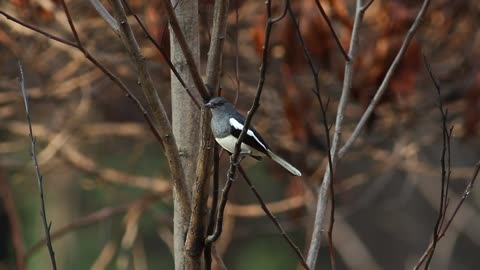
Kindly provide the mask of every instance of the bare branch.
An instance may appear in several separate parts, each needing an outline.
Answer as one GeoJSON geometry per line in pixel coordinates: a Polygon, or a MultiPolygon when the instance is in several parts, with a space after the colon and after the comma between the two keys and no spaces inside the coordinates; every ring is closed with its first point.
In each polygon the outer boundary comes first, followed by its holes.
{"type": "Polygon", "coordinates": [[[427,248],[413,269],[418,270],[425,262],[424,269],[428,269],[438,243],[444,236],[449,227],[459,210],[470,193],[473,187],[480,170],[480,162],[477,163],[474,173],[460,200],[446,223],[445,222],[447,215],[447,210],[449,198],[449,187],[451,170],[450,157],[450,141],[453,128],[447,128],[447,122],[448,111],[445,109],[441,99],[441,95],[440,86],[433,74],[430,66],[425,56],[424,57],[424,63],[430,78],[434,85],[437,93],[439,103],[438,105],[441,116],[442,124],[442,128],[443,142],[441,158],[441,183],[439,211],[437,219],[434,227],[432,240],[427,248]],[[448,160],[445,160],[446,155],[448,160]]]}
{"type": "Polygon", "coordinates": [[[223,45],[224,44],[227,26],[227,18],[228,14],[229,0],[216,0],[214,5],[214,9],[212,30],[212,34],[210,46],[208,54],[209,55],[207,63],[206,72],[206,83],[210,89],[210,95],[214,96],[219,85],[219,80],[222,69],[222,65],[223,45]]]}
{"type": "Polygon", "coordinates": [[[375,0],[368,0],[370,1],[366,3],[363,7],[364,10],[367,10],[375,0]]]}
{"type": "MultiPolygon", "coordinates": [[[[365,6],[362,0],[357,0],[355,17],[350,46],[349,56],[351,60],[346,63],[345,69],[344,82],[340,102],[337,111],[337,115],[335,127],[335,131],[331,149],[333,165],[333,170],[335,170],[337,161],[342,158],[352,145],[365,125],[367,121],[386,89],[395,69],[398,65],[424,16],[430,0],[425,0],[400,49],[394,61],[390,67],[383,81],[369,106],[358,123],[353,133],[342,148],[339,150],[344,114],[348,99],[353,77],[353,62],[355,57],[358,44],[358,33],[362,18],[365,12],[372,2],[370,0],[365,6]]],[[[319,190],[314,228],[311,244],[307,261],[312,269],[315,264],[320,246],[322,226],[323,226],[328,199],[328,187],[331,181],[330,168],[327,168],[321,185],[319,190]]]]}
{"type": "MultiPolygon", "coordinates": [[[[450,217],[440,233],[439,232],[437,242],[442,239],[445,235],[448,229],[462,206],[472,190],[480,172],[480,161],[478,161],[475,166],[474,172],[472,177],[465,189],[462,196],[460,200],[457,204],[450,217]]],[[[415,270],[419,269],[424,262],[432,251],[433,247],[433,238],[429,245],[417,263],[413,268],[415,270]]]]}
{"type": "Polygon", "coordinates": [[[268,51],[270,39],[270,35],[273,25],[285,17],[287,10],[288,2],[286,5],[281,15],[276,18],[272,18],[271,9],[271,1],[267,0],[265,4],[267,8],[267,21],[265,31],[265,43],[263,47],[262,62],[260,69],[260,75],[257,87],[255,98],[250,110],[249,111],[242,131],[236,143],[234,152],[230,158],[230,165],[227,174],[227,179],[226,184],[222,193],[222,197],[218,214],[216,227],[214,232],[206,238],[206,244],[208,245],[217,240],[221,233],[225,205],[228,198],[228,193],[234,179],[237,167],[240,161],[240,147],[250,125],[252,118],[259,106],[262,91],[265,80],[268,60],[268,51]]]}
{"type": "Polygon", "coordinates": [[[234,181],[234,179],[230,179],[232,180],[227,180],[226,184],[222,190],[222,194],[218,211],[216,219],[215,228],[215,229],[211,234],[206,237],[205,244],[206,246],[210,246],[218,239],[222,232],[223,224],[223,218],[225,211],[225,207],[227,203],[229,192],[232,185],[234,181]]]}
{"type": "MultiPolygon", "coordinates": [[[[424,0],[423,4],[419,11],[415,20],[409,30],[402,44],[402,45],[395,58],[388,70],[384,78],[375,95],[356,126],[353,132],[349,138],[346,142],[341,148],[339,152],[339,158],[341,159],[345,154],[353,145],[353,144],[360,134],[374,110],[377,105],[387,89],[391,79],[397,67],[400,63],[407,50],[408,47],[424,17],[430,2],[430,0],[424,0]]],[[[369,5],[364,6],[366,9],[369,5]]]]}
{"type": "MultiPolygon", "coordinates": [[[[167,63],[171,71],[172,71],[176,78],[186,91],[190,97],[194,102],[198,109],[200,109],[202,102],[198,100],[197,95],[194,95],[181,76],[179,72],[172,62],[167,52],[153,37],[148,31],[146,27],[140,19],[134,12],[130,7],[127,0],[123,0],[125,7],[129,13],[133,15],[137,22],[140,26],[145,34],[147,38],[158,50],[161,54],[163,58],[167,63]]],[[[166,23],[164,28],[168,27],[168,23],[166,23]]],[[[168,31],[164,31],[164,35],[168,31]]]]}
{"type": "Polygon", "coordinates": [[[440,200],[439,211],[437,219],[433,230],[432,247],[431,251],[427,257],[425,265],[425,270],[427,270],[429,266],[435,250],[438,240],[438,235],[442,228],[447,209],[448,193],[449,192],[448,188],[450,180],[450,174],[449,172],[447,176],[447,167],[448,165],[448,170],[450,173],[450,162],[447,165],[445,157],[448,155],[448,160],[450,161],[450,141],[451,137],[447,126],[448,120],[447,121],[448,113],[444,108],[441,98],[441,92],[440,87],[434,76],[428,63],[425,54],[424,57],[424,63],[426,68],[433,83],[434,83],[437,94],[438,105],[441,116],[442,128],[442,138],[443,140],[441,158],[441,179],[440,200]]]}
{"type": "Polygon", "coordinates": [[[329,196],[328,191],[331,190],[331,186],[332,176],[335,170],[338,157],[337,155],[341,137],[343,125],[344,115],[350,94],[350,91],[353,79],[353,65],[357,52],[360,26],[365,10],[362,9],[363,1],[361,0],[357,0],[355,16],[353,28],[348,55],[350,60],[346,61],[344,75],[344,79],[340,101],[337,110],[334,135],[330,151],[331,159],[330,166],[326,169],[323,180],[318,192],[318,197],[316,209],[314,225],[311,242],[307,258],[307,262],[311,269],[314,269],[318,255],[319,250],[321,245],[322,229],[325,219],[329,196]]]}
{"type": "MultiPolygon", "coordinates": [[[[158,93],[148,70],[145,58],[137,42],[133,32],[128,22],[125,10],[121,0],[112,0],[112,4],[114,16],[120,25],[120,37],[136,69],[139,84],[145,96],[153,115],[155,126],[160,132],[166,156],[174,183],[174,187],[173,191],[174,195],[174,231],[175,263],[177,268],[182,268],[183,266],[185,239],[191,213],[190,194],[190,189],[191,185],[187,184],[186,173],[180,155],[178,146],[176,142],[177,138],[173,131],[172,127],[158,93]]],[[[195,62],[191,63],[195,68],[195,62]]]]}
{"type": "Polygon", "coordinates": [[[73,42],[49,33],[33,25],[24,22],[12,16],[1,10],[0,9],[0,13],[8,19],[16,23],[43,35],[51,39],[75,48],[79,48],[78,45],[73,42]]]}
{"type": "Polygon", "coordinates": [[[286,232],[282,227],[276,218],[270,211],[260,195],[248,177],[246,173],[242,167],[240,165],[239,170],[247,184],[248,184],[250,188],[259,202],[263,210],[271,220],[277,228],[282,236],[287,242],[292,249],[296,254],[300,261],[300,262],[305,269],[309,269],[309,268],[302,253],[298,247],[290,238],[286,232]]]}
{"type": "Polygon", "coordinates": [[[28,101],[28,95],[25,88],[24,79],[24,75],[21,63],[19,61],[18,66],[20,74],[19,80],[25,107],[26,116],[29,128],[29,135],[31,143],[31,154],[35,169],[40,196],[41,209],[40,213],[41,215],[46,238],[47,239],[46,244],[48,248],[49,253],[52,267],[55,270],[57,269],[55,257],[55,253],[53,249],[50,233],[51,222],[50,225],[47,221],[47,217],[45,205],[43,186],[43,178],[41,174],[36,155],[36,140],[33,134],[31,119],[28,101]]]}
{"type": "MultiPolygon", "coordinates": [[[[23,22],[8,14],[0,10],[0,14],[4,15],[6,17],[14,22],[43,35],[53,40],[57,41],[61,43],[78,49],[84,53],[86,58],[93,64],[99,68],[109,79],[119,87],[141,112],[152,132],[159,142],[163,145],[162,140],[157,129],[155,128],[152,120],[143,106],[137,98],[119,78],[104,66],[97,61],[86,49],[75,43],[49,33],[36,27],[36,26],[23,22]]],[[[75,25],[71,24],[72,32],[74,32],[74,26],[75,25]]],[[[67,10],[67,6],[63,5],[66,12],[67,10]]],[[[69,16],[68,11],[65,15],[69,16]]]]}
{"type": "Polygon", "coordinates": [[[315,0],[315,3],[321,14],[328,26],[336,43],[340,50],[342,54],[345,59],[345,61],[349,61],[350,59],[346,51],[341,43],[339,38],[334,29],[332,23],[329,18],[319,0],[315,0]]]}
{"type": "MultiPolygon", "coordinates": [[[[210,210],[207,230],[205,235],[210,235],[214,232],[215,226],[215,218],[217,214],[218,203],[219,191],[219,161],[220,157],[219,152],[219,146],[215,142],[214,147],[213,175],[212,196],[212,205],[210,210]]],[[[212,253],[213,245],[206,245],[204,251],[205,269],[210,270],[212,261],[212,253]]]]}
{"type": "Polygon", "coordinates": [[[122,4],[121,0],[113,0],[112,5],[117,21],[120,25],[120,36],[124,45],[127,49],[137,72],[139,83],[146,97],[148,103],[153,114],[155,126],[159,131],[163,144],[170,169],[175,186],[174,192],[176,192],[181,209],[180,211],[185,214],[187,221],[190,214],[190,200],[188,191],[186,185],[183,169],[175,139],[172,133],[172,129],[165,110],[161,102],[150,75],[143,55],[137,43],[132,30],[128,24],[125,11],[122,4]]]}
{"type": "Polygon", "coordinates": [[[120,27],[116,20],[110,14],[99,0],[89,0],[92,5],[94,8],[100,15],[114,32],[118,35],[120,31],[120,27]]]}
{"type": "MultiPolygon", "coordinates": [[[[314,93],[320,106],[322,116],[323,124],[324,131],[326,135],[326,141],[327,151],[328,165],[330,172],[330,178],[332,179],[330,182],[331,209],[330,214],[330,223],[328,231],[329,248],[330,258],[332,266],[332,269],[335,269],[335,260],[333,240],[333,231],[335,212],[335,195],[333,177],[333,169],[331,148],[330,139],[330,129],[328,125],[327,113],[328,101],[324,105],[320,92],[320,88],[319,75],[318,71],[314,65],[313,60],[309,51],[302,36],[299,25],[289,4],[288,6],[288,11],[293,22],[299,39],[303,49],[305,57],[309,65],[315,85],[314,93]]],[[[347,55],[347,61],[350,59],[347,55]]]]}
{"type": "Polygon", "coordinates": [[[174,9],[170,0],[163,0],[164,5],[168,14],[171,29],[175,34],[176,39],[179,44],[185,58],[188,67],[195,85],[200,94],[204,100],[204,101],[208,101],[210,99],[210,95],[200,75],[200,73],[196,65],[191,51],[186,41],[177,19],[175,13],[174,9]]]}
{"type": "Polygon", "coordinates": [[[189,227],[187,233],[185,245],[186,256],[185,263],[187,269],[202,269],[201,264],[201,255],[204,247],[205,227],[205,221],[204,216],[207,204],[209,183],[213,158],[213,154],[212,147],[214,143],[210,127],[211,114],[208,108],[202,107],[201,114],[201,125],[200,127],[202,131],[201,141],[197,163],[196,177],[192,191],[192,208],[189,227]]]}

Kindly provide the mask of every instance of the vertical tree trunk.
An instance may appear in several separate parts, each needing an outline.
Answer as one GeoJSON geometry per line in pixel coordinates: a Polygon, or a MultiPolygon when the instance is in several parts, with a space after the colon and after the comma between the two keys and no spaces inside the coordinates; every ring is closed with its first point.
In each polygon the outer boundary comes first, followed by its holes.
{"type": "MultiPolygon", "coordinates": [[[[191,193],[196,171],[195,167],[200,139],[199,135],[200,127],[200,114],[194,103],[181,85],[172,73],[171,78],[172,116],[172,125],[173,131],[181,157],[182,163],[189,192],[191,193]]],[[[194,0],[189,0],[181,1],[171,0],[172,4],[176,5],[175,12],[183,32],[190,48],[195,61],[198,67],[200,60],[199,28],[198,5],[198,1],[194,0]]],[[[184,269],[184,248],[186,231],[188,227],[188,217],[183,217],[177,212],[176,203],[174,201],[174,230],[175,270],[184,269]]],[[[190,89],[195,89],[193,81],[182,53],[180,47],[176,41],[175,34],[170,30],[171,60],[190,89]]],[[[198,91],[193,91],[195,95],[198,91]]]]}

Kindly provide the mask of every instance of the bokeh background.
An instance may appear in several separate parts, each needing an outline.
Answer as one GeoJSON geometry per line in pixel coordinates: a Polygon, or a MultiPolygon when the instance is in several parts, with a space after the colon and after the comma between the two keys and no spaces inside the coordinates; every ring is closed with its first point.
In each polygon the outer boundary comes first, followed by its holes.
{"type": "MultiPolygon", "coordinates": [[[[18,60],[23,64],[39,161],[44,180],[48,217],[52,222],[53,243],[60,269],[173,269],[171,183],[161,147],[152,135],[140,112],[109,79],[77,50],[46,38],[0,16],[0,23],[0,219],[0,269],[15,269],[14,239],[19,240],[25,251],[28,269],[50,269],[47,249],[39,243],[44,237],[40,216],[39,194],[31,159],[27,124],[18,81],[18,60]]],[[[440,99],[448,109],[448,124],[454,126],[451,145],[450,211],[462,195],[480,155],[479,127],[480,113],[480,39],[479,28],[480,2],[472,0],[432,1],[428,13],[391,82],[387,93],[355,147],[339,165],[335,179],[336,213],[334,236],[337,269],[411,269],[428,245],[438,212],[441,178],[442,124],[438,107],[440,99]],[[425,55],[442,89],[439,97],[424,65],[425,55]]],[[[311,191],[321,181],[325,167],[326,148],[322,114],[313,89],[313,79],[291,21],[288,17],[273,28],[269,70],[260,109],[254,119],[255,126],[276,151],[304,172],[305,177],[291,177],[272,162],[243,161],[251,179],[278,219],[302,250],[309,243],[315,202],[311,191]]],[[[366,14],[360,37],[351,102],[347,110],[344,138],[348,137],[381,82],[422,2],[418,0],[376,0],[366,14]]],[[[224,232],[216,247],[229,269],[297,269],[297,258],[259,206],[252,193],[243,181],[236,181],[233,187],[227,208],[224,232]]],[[[240,111],[246,112],[252,101],[257,81],[265,18],[263,1],[232,0],[225,48],[222,94],[236,101],[240,111]]],[[[320,72],[321,96],[329,100],[327,124],[332,125],[340,94],[344,61],[313,0],[292,2],[305,41],[320,72]]],[[[431,269],[476,269],[480,263],[480,192],[475,188],[438,246],[431,269]]],[[[119,76],[141,100],[132,66],[120,42],[87,1],[67,1],[81,39],[92,55],[119,76]]],[[[73,40],[66,18],[58,0],[13,0],[0,2],[0,10],[54,34],[73,40]]],[[[170,71],[159,53],[132,20],[132,25],[149,65],[164,105],[170,111],[170,71]]],[[[167,20],[160,1],[129,0],[131,7],[143,20],[154,37],[168,50],[167,20]]],[[[349,42],[355,2],[351,0],[322,1],[345,47],[349,42]]],[[[202,0],[200,4],[202,68],[206,61],[214,1],[202,0]]],[[[330,268],[328,249],[324,244],[316,269],[330,268]]],[[[225,175],[229,160],[224,152],[221,161],[221,176],[225,175]]],[[[274,1],[275,6],[281,7],[281,1],[274,1]]]]}

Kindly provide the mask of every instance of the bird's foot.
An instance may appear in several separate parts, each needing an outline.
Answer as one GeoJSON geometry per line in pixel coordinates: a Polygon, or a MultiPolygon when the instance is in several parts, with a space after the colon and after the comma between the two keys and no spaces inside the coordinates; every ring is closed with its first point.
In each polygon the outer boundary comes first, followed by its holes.
{"type": "Polygon", "coordinates": [[[233,161],[233,155],[231,156],[231,160],[230,160],[233,165],[238,168],[239,166],[240,168],[241,162],[247,155],[248,157],[248,154],[241,154],[237,157],[239,158],[235,161],[234,159],[233,161]]]}

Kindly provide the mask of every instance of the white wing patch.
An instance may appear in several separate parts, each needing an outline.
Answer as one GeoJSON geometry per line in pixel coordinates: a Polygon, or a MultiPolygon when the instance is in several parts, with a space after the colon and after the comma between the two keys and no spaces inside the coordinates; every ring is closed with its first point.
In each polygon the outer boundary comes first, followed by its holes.
{"type": "MultiPolygon", "coordinates": [[[[244,127],[244,125],[243,125],[235,119],[230,117],[229,122],[235,129],[242,131],[244,127]]],[[[247,135],[254,138],[264,149],[267,149],[267,147],[257,138],[252,130],[248,129],[247,131],[247,135]]]]}

